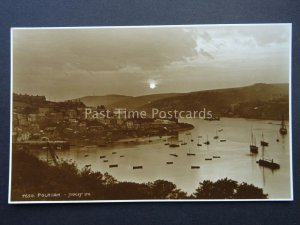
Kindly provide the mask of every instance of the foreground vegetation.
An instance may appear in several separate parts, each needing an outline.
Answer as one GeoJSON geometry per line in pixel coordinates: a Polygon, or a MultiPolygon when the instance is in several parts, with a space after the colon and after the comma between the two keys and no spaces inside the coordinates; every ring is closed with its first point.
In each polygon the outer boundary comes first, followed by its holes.
{"type": "Polygon", "coordinates": [[[225,178],[214,182],[207,180],[201,182],[193,194],[189,195],[176,187],[172,182],[161,180],[141,184],[133,182],[120,182],[107,173],[94,172],[87,168],[79,171],[74,163],[62,162],[58,167],[51,166],[33,156],[21,151],[13,151],[12,176],[12,201],[32,201],[37,200],[41,201],[46,200],[113,200],[138,199],[263,199],[267,198],[267,194],[264,194],[262,189],[246,183],[239,183],[233,180],[225,178]],[[60,193],[60,195],[48,195],[51,193],[60,193]],[[80,193],[86,193],[81,195],[80,193]]]}

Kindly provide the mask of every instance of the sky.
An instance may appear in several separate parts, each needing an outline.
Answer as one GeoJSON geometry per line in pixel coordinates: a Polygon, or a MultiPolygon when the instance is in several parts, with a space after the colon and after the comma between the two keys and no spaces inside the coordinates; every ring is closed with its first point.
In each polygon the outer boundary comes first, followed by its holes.
{"type": "Polygon", "coordinates": [[[289,83],[290,55],[290,24],[270,24],[268,25],[250,25],[176,26],[140,27],[56,29],[13,29],[13,89],[15,93],[39,95],[45,95],[48,100],[59,101],[91,95],[103,95],[116,94],[134,96],[162,93],[178,93],[250,85],[256,83],[289,83]]]}

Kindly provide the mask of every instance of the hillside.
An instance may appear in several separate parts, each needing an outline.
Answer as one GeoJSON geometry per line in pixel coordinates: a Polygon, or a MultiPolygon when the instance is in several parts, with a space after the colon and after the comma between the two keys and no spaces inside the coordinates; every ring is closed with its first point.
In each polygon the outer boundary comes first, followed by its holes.
{"type": "Polygon", "coordinates": [[[171,110],[177,110],[190,111],[201,110],[205,108],[223,116],[237,116],[253,118],[267,118],[278,119],[278,114],[283,113],[288,116],[288,84],[266,84],[258,83],[250,86],[235,88],[212,90],[193,92],[179,95],[172,97],[161,99],[142,106],[137,109],[141,110],[145,110],[149,112],[153,108],[166,111],[171,110]]]}
{"type": "Polygon", "coordinates": [[[127,99],[123,99],[107,106],[109,108],[113,108],[120,107],[125,108],[129,110],[132,110],[137,109],[144,106],[144,105],[151,104],[151,103],[156,101],[178,96],[182,95],[183,94],[173,93],[168,93],[166,94],[158,94],[141,96],[128,98],[127,99]]]}
{"type": "Polygon", "coordinates": [[[105,96],[88,96],[82,97],[75,100],[79,100],[83,102],[86,106],[91,106],[89,107],[96,106],[105,105],[105,106],[113,104],[115,102],[128,99],[129,98],[133,98],[129,96],[119,95],[107,95],[105,96]]]}
{"type": "Polygon", "coordinates": [[[150,113],[153,108],[166,111],[172,110],[193,111],[201,110],[204,108],[222,116],[231,116],[253,118],[278,119],[279,114],[283,113],[288,116],[289,100],[289,88],[288,84],[272,84],[258,83],[253,85],[242,87],[222,89],[208,90],[186,93],[174,93],[147,95],[135,97],[120,95],[94,96],[87,96],[79,99],[88,106],[94,106],[103,105],[107,108],[116,108],[120,107],[125,108],[128,110],[144,110],[150,113]]]}
{"type": "Polygon", "coordinates": [[[283,92],[284,91],[286,93],[290,92],[289,91],[289,85],[286,83],[277,83],[275,84],[271,84],[274,86],[281,88],[283,92]]]}
{"type": "Polygon", "coordinates": [[[130,110],[131,110],[135,109],[152,102],[158,100],[171,97],[174,97],[181,94],[172,93],[168,93],[166,94],[157,94],[141,96],[136,97],[120,95],[116,95],[96,96],[87,96],[74,100],[79,100],[83,102],[86,106],[98,106],[103,105],[107,108],[120,108],[118,107],[126,108],[130,110]]]}

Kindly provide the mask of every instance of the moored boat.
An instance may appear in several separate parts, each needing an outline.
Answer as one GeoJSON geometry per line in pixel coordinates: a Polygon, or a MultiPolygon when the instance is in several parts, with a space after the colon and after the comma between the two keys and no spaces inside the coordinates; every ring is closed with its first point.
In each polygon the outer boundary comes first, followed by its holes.
{"type": "Polygon", "coordinates": [[[175,147],[179,147],[179,145],[177,144],[171,144],[168,146],[174,148],[175,147]]]}
{"type": "Polygon", "coordinates": [[[191,166],[191,169],[200,169],[200,166],[191,166]]]}
{"type": "Polygon", "coordinates": [[[269,168],[273,170],[278,169],[280,169],[280,165],[279,164],[274,162],[273,159],[269,160],[265,159],[261,159],[256,162],[261,166],[269,168]]]}
{"type": "Polygon", "coordinates": [[[208,135],[207,137],[207,141],[203,143],[206,145],[209,145],[210,143],[209,139],[208,141],[208,135]]]}
{"type": "Polygon", "coordinates": [[[133,166],[133,169],[143,169],[143,166],[133,166]]]}
{"type": "Polygon", "coordinates": [[[216,136],[215,134],[214,139],[218,139],[219,138],[218,133],[218,131],[216,131],[216,136]]]}
{"type": "Polygon", "coordinates": [[[256,153],[254,154],[258,153],[258,147],[256,145],[256,140],[253,135],[253,133],[251,130],[251,137],[250,148],[250,152],[252,153],[256,153]]]}
{"type": "Polygon", "coordinates": [[[282,117],[281,126],[279,130],[280,134],[282,135],[286,135],[287,134],[287,130],[284,120],[284,116],[282,113],[282,117]]]}
{"type": "Polygon", "coordinates": [[[261,146],[266,147],[270,144],[264,140],[264,135],[262,132],[262,135],[261,146]]]}
{"type": "Polygon", "coordinates": [[[272,169],[272,170],[279,169],[280,169],[280,165],[277,163],[275,163],[273,159],[269,160],[271,159],[265,159],[264,156],[264,146],[262,149],[262,158],[257,161],[257,162],[259,165],[260,166],[266,167],[272,169]]]}
{"type": "Polygon", "coordinates": [[[110,167],[108,168],[113,168],[118,167],[118,164],[112,164],[108,166],[110,167]]]}

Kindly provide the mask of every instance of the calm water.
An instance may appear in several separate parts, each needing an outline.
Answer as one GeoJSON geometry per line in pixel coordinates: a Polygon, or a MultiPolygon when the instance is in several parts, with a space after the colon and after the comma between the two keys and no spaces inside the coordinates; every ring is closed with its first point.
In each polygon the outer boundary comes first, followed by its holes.
{"type": "MultiPolygon", "coordinates": [[[[93,171],[107,172],[120,181],[133,181],[139,183],[153,181],[159,179],[164,179],[175,183],[177,187],[189,193],[193,193],[201,181],[206,180],[216,180],[227,177],[240,182],[245,182],[263,188],[265,193],[269,193],[269,198],[275,199],[286,198],[290,198],[290,161],[289,134],[282,138],[278,133],[281,121],[254,120],[226,118],[223,118],[219,121],[206,121],[199,119],[186,119],[181,121],[193,124],[196,127],[190,131],[191,135],[187,135],[187,131],[179,134],[178,140],[186,141],[188,144],[175,149],[163,144],[168,143],[176,143],[175,138],[161,137],[152,137],[150,143],[148,138],[127,140],[116,143],[113,146],[89,148],[85,147],[72,147],[67,151],[57,151],[57,156],[62,159],[75,161],[78,167],[82,168],[86,165],[90,164],[93,171]],[[263,132],[265,141],[269,142],[269,147],[266,147],[264,151],[265,158],[271,159],[280,164],[281,168],[279,170],[273,171],[267,168],[259,167],[256,161],[261,157],[262,151],[260,146],[258,155],[251,155],[249,151],[249,146],[251,135],[251,129],[252,129],[259,147],[263,132]],[[132,167],[142,165],[143,169],[132,170],[132,167]],[[215,141],[216,130],[223,130],[218,133],[219,139],[215,141]],[[109,168],[109,164],[118,164],[118,168],[109,168]],[[202,143],[207,140],[207,136],[210,142],[209,147],[202,143]],[[200,169],[191,169],[191,165],[196,166],[200,166],[200,169]],[[197,154],[194,156],[187,156],[188,152],[197,154]],[[203,145],[200,147],[197,146],[198,141],[203,145]],[[226,139],[226,142],[220,142],[220,139],[226,139]],[[100,159],[100,156],[106,156],[105,159],[100,159]],[[280,142],[276,142],[277,134],[280,142]],[[168,166],[166,162],[174,162],[168,166]],[[177,153],[178,157],[170,156],[177,153]],[[212,157],[211,161],[204,160],[212,157]],[[213,156],[220,156],[220,158],[213,158],[213,156]],[[202,135],[202,139],[197,137],[202,135]],[[106,159],[108,162],[102,162],[106,159]],[[194,140],[192,143],[190,139],[194,140]]],[[[35,153],[41,158],[45,160],[45,154],[40,151],[35,153]]]]}

